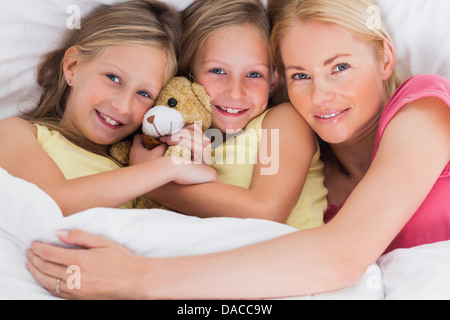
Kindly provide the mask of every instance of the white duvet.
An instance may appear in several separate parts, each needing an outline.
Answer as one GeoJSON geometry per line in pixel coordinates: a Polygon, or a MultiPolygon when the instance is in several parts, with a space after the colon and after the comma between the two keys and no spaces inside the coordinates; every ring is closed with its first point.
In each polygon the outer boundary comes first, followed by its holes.
{"type": "MultiPolygon", "coordinates": [[[[37,187],[20,179],[13,177],[0,167],[0,299],[53,299],[55,298],[38,284],[25,268],[25,251],[33,240],[39,240],[59,244],[55,231],[62,229],[72,229],[76,228],[102,235],[128,248],[139,255],[154,256],[174,256],[204,253],[230,249],[262,241],[296,230],[285,225],[262,220],[252,219],[219,218],[201,219],[161,210],[127,210],[96,208],[64,218],[55,202],[37,187]]],[[[357,285],[334,292],[293,298],[298,299],[450,299],[450,241],[405,250],[397,250],[385,256],[369,268],[357,285]]]]}

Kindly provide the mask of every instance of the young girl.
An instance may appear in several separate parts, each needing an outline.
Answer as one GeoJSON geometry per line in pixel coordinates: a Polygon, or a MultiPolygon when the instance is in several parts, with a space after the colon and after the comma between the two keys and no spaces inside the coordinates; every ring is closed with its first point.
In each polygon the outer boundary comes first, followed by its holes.
{"type": "Polygon", "coordinates": [[[145,193],[170,181],[181,183],[196,183],[215,180],[215,172],[206,166],[175,165],[160,155],[162,150],[153,151],[153,161],[139,165],[119,169],[118,165],[106,156],[109,146],[132,134],[139,128],[143,115],[153,104],[162,86],[175,73],[177,48],[181,27],[178,13],[166,5],[155,1],[132,1],[122,4],[100,7],[82,21],[82,29],[70,32],[62,47],[46,56],[39,68],[38,81],[43,90],[38,107],[20,118],[5,119],[0,125],[0,138],[3,142],[0,152],[0,165],[14,175],[34,183],[50,195],[58,204],[65,216],[93,207],[120,207],[145,193]]]}
{"type": "MultiPolygon", "coordinates": [[[[180,71],[205,87],[213,105],[212,124],[215,142],[223,142],[222,135],[231,134],[231,138],[215,148],[213,156],[213,165],[222,183],[218,183],[184,187],[166,186],[150,194],[151,198],[183,213],[204,217],[219,216],[247,217],[274,220],[302,229],[320,226],[323,222],[323,214],[326,208],[326,190],[323,185],[322,164],[317,143],[311,130],[290,104],[284,104],[267,110],[270,96],[276,92],[279,77],[274,73],[270,53],[270,25],[264,6],[257,0],[196,0],[183,13],[184,28],[180,64],[180,71]],[[263,157],[270,154],[270,162],[263,157]]],[[[192,148],[190,134],[172,136],[167,143],[177,143],[180,139],[192,148]]]]}
{"type": "MultiPolygon", "coordinates": [[[[281,56],[290,98],[295,106],[324,140],[329,143],[332,152],[325,162],[326,182],[330,190],[329,201],[338,205],[345,201],[337,215],[322,227],[300,231],[272,240],[235,250],[198,256],[158,259],[138,257],[100,237],[77,231],[67,233],[60,237],[69,244],[82,242],[88,250],[76,252],[42,244],[34,244],[30,260],[44,271],[63,263],[63,269],[48,275],[33,266],[32,272],[49,290],[54,290],[56,278],[62,276],[64,267],[76,261],[84,261],[83,278],[106,285],[121,276],[130,275],[132,294],[127,297],[172,298],[259,298],[309,294],[339,289],[357,282],[368,267],[386,251],[450,239],[450,102],[450,82],[436,75],[417,76],[406,81],[395,91],[395,54],[387,30],[381,22],[379,29],[368,28],[367,21],[371,17],[367,7],[375,5],[373,1],[363,0],[294,0],[284,3],[275,16],[273,43],[281,56]],[[98,276],[108,266],[100,262],[114,256],[117,261],[124,261],[113,274],[98,276]],[[133,277],[132,270],[141,270],[133,277]]],[[[91,297],[102,292],[91,286],[79,292],[63,292],[66,297],[91,297]]],[[[121,294],[127,290],[116,290],[118,298],[121,294]]]]}

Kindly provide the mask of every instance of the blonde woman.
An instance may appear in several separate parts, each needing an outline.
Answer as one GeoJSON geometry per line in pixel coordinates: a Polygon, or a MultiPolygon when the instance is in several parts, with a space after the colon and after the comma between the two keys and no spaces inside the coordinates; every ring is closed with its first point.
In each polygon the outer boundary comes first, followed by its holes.
{"type": "Polygon", "coordinates": [[[82,21],[83,28],[69,32],[60,49],[48,54],[39,67],[38,80],[43,92],[37,107],[20,118],[5,119],[0,125],[0,137],[3,142],[0,152],[0,165],[12,174],[37,185],[57,202],[65,216],[93,207],[131,207],[133,199],[168,182],[193,183],[215,180],[215,172],[207,166],[176,165],[162,156],[163,150],[153,151],[154,160],[145,164],[121,168],[106,156],[109,146],[134,133],[140,126],[144,114],[152,106],[163,85],[176,71],[178,46],[181,27],[178,13],[167,5],[154,1],[131,1],[126,3],[110,6],[101,6],[82,21]]]}
{"type": "MultiPolygon", "coordinates": [[[[393,44],[384,28],[375,29],[366,23],[370,17],[368,7],[375,4],[368,0],[333,1],[329,0],[287,0],[275,8],[273,41],[275,50],[279,52],[290,98],[293,104],[315,131],[329,146],[329,153],[325,158],[325,175],[331,204],[343,205],[339,212],[323,227],[300,231],[273,240],[231,251],[199,256],[159,259],[137,257],[102,238],[79,231],[66,232],[60,236],[67,244],[81,243],[89,249],[77,253],[90,272],[82,274],[91,281],[99,281],[106,286],[113,277],[128,275],[135,292],[127,297],[142,298],[253,298],[291,296],[324,292],[338,289],[356,283],[368,267],[384,253],[395,248],[412,246],[450,239],[450,143],[450,83],[443,78],[431,75],[412,77],[395,90],[395,55],[393,44]],[[102,258],[123,256],[123,262],[107,277],[96,276],[102,268],[96,265],[102,258]],[[140,270],[139,276],[132,276],[132,270],[140,270]]],[[[48,269],[54,261],[66,266],[75,260],[70,251],[35,243],[30,256],[34,265],[42,263],[48,269]]],[[[32,273],[50,288],[54,287],[56,277],[65,277],[64,268],[54,269],[52,282],[33,267],[32,273]]],[[[68,293],[67,297],[93,296],[97,290],[91,286],[85,291],[68,293]]],[[[131,288],[114,288],[127,294],[131,288]]]]}

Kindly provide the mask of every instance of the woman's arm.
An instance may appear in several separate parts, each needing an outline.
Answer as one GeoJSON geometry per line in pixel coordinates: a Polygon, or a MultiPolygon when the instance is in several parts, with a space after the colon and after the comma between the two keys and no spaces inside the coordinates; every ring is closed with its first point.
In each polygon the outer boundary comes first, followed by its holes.
{"type": "Polygon", "coordinates": [[[120,275],[130,277],[131,288],[115,291],[119,298],[123,292],[131,298],[253,298],[294,296],[335,290],[357,282],[370,264],[377,260],[388,245],[400,231],[424,200],[450,159],[450,109],[438,99],[423,99],[405,107],[388,125],[373,163],[366,175],[350,196],[338,215],[329,223],[322,227],[300,231],[272,240],[234,250],[212,254],[164,259],[144,258],[135,256],[119,266],[110,277],[103,273],[109,266],[106,258],[98,259],[100,252],[106,257],[116,257],[120,250],[112,244],[105,246],[105,240],[80,232],[71,232],[62,239],[69,244],[77,243],[92,249],[73,251],[34,242],[30,256],[30,269],[34,276],[50,290],[54,290],[56,277],[65,278],[63,266],[80,263],[85,266],[83,276],[90,280],[81,291],[63,292],[71,297],[89,297],[92,292],[100,295],[114,291],[114,286],[93,286],[88,283],[113,283],[120,275]]]}
{"type": "Polygon", "coordinates": [[[183,213],[202,217],[223,216],[247,218],[259,218],[277,221],[285,223],[301,193],[313,156],[317,150],[316,140],[310,128],[294,108],[289,104],[284,104],[276,107],[268,113],[263,122],[263,129],[268,131],[267,148],[271,158],[271,164],[265,164],[259,158],[254,167],[252,179],[249,189],[221,183],[210,183],[202,185],[188,186],[182,186],[170,184],[151,192],[148,196],[158,202],[183,213]],[[277,130],[280,139],[270,140],[271,130],[277,130]],[[264,173],[265,169],[270,174],[264,173]]]}
{"type": "Polygon", "coordinates": [[[317,293],[341,288],[356,282],[370,265],[375,262],[419,207],[450,160],[450,109],[440,99],[428,98],[419,100],[404,107],[393,119],[386,129],[379,150],[369,171],[348,199],[338,215],[328,224],[323,227],[297,232],[274,240],[232,251],[197,257],[188,257],[147,261],[152,277],[142,287],[150,297],[182,297],[234,298],[271,297],[317,293]]]}
{"type": "Polygon", "coordinates": [[[59,205],[64,215],[69,215],[93,207],[118,207],[155,188],[172,181],[177,181],[181,183],[198,183],[208,181],[215,181],[215,174],[209,166],[183,164],[178,166],[172,163],[170,158],[162,157],[157,158],[150,162],[139,165],[106,172],[70,180],[66,180],[59,168],[40,146],[36,139],[35,126],[19,118],[11,118],[2,122],[0,126],[0,137],[2,144],[0,151],[0,165],[11,174],[35,184],[52,197],[59,205]]]}

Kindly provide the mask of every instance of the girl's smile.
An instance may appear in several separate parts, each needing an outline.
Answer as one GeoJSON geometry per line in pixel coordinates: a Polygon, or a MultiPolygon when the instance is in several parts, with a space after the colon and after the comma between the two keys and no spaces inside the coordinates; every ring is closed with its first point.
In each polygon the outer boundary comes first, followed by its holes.
{"type": "Polygon", "coordinates": [[[122,127],[124,125],[118,121],[113,119],[106,115],[102,113],[97,110],[95,110],[98,116],[100,121],[105,125],[111,128],[112,129],[118,129],[122,127]]]}
{"type": "Polygon", "coordinates": [[[243,113],[248,112],[249,109],[243,109],[233,108],[229,107],[215,106],[219,112],[225,116],[232,116],[230,117],[237,116],[241,116],[243,113]]]}
{"type": "Polygon", "coordinates": [[[268,45],[261,38],[254,27],[245,24],[231,27],[225,27],[214,32],[209,36],[200,50],[193,66],[193,73],[195,81],[204,86],[211,98],[211,102],[214,107],[212,113],[212,126],[224,132],[238,131],[244,128],[254,118],[260,115],[267,107],[270,90],[274,80],[274,76],[271,67],[268,45]]]}

